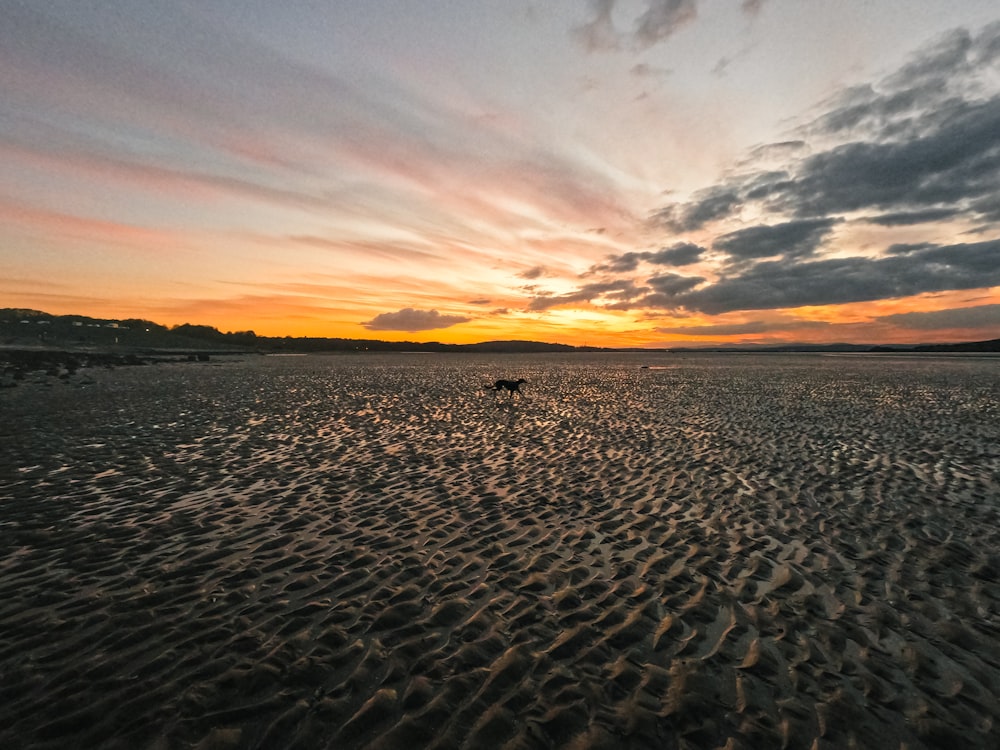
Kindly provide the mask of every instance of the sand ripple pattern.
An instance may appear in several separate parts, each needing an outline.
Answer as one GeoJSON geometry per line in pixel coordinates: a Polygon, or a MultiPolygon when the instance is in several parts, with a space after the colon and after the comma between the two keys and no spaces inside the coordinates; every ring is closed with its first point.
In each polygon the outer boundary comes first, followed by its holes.
{"type": "Polygon", "coordinates": [[[981,748],[1000,747],[1000,361],[987,359],[779,356],[492,357],[394,356],[254,359],[100,371],[80,387],[64,383],[9,389],[0,402],[0,748],[212,748],[981,748]],[[528,378],[525,401],[509,405],[478,386],[506,374],[528,378]]]}

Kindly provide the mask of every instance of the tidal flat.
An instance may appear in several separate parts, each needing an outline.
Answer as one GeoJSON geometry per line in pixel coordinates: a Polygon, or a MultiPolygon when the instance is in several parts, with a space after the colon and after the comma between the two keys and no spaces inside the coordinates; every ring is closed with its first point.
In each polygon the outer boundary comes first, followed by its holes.
{"type": "Polygon", "coordinates": [[[7,748],[844,748],[1000,747],[1000,359],[973,356],[635,353],[554,355],[385,355],[215,358],[205,362],[84,370],[64,379],[37,377],[0,392],[0,746],[7,748]],[[523,399],[483,389],[500,377],[526,378],[523,399]]]}

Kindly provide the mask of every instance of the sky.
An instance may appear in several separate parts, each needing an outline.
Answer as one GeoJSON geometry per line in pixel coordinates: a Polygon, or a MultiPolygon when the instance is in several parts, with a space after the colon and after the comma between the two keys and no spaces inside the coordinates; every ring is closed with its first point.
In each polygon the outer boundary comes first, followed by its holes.
{"type": "Polygon", "coordinates": [[[142,318],[166,325],[190,323],[273,336],[319,336],[461,343],[516,339],[594,346],[941,342],[1000,338],[1000,13],[994,0],[444,0],[282,0],[45,0],[0,0],[0,306],[118,319],[142,318]]]}

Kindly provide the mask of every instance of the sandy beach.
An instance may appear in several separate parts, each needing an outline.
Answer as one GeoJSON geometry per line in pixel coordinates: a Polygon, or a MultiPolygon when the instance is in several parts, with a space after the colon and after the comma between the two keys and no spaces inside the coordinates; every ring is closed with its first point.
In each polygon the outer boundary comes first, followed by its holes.
{"type": "Polygon", "coordinates": [[[0,394],[0,748],[441,748],[995,748],[1000,741],[1000,360],[970,356],[638,355],[419,355],[252,357],[137,367],[85,368],[65,379],[36,374],[0,394]],[[527,378],[523,400],[498,397],[482,385],[505,376],[527,378]]]}

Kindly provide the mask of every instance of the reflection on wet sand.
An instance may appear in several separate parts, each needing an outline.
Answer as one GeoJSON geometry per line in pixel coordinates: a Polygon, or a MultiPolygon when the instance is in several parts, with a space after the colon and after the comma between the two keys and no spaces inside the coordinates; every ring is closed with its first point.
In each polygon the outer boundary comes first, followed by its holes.
{"type": "Polygon", "coordinates": [[[555,357],[373,356],[269,359],[101,371],[80,388],[65,381],[11,389],[2,394],[0,613],[0,745],[7,747],[760,747],[987,747],[997,744],[1000,683],[1000,380],[995,360],[908,360],[889,368],[876,357],[689,357],[681,359],[555,357]],[[501,373],[526,377],[525,399],[498,399],[480,387],[501,373]]]}

